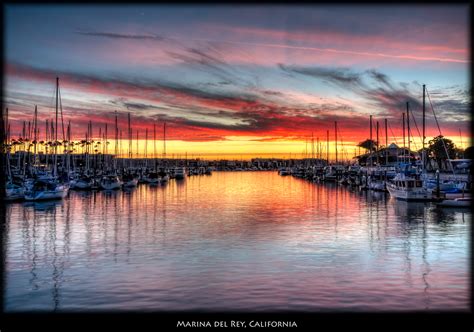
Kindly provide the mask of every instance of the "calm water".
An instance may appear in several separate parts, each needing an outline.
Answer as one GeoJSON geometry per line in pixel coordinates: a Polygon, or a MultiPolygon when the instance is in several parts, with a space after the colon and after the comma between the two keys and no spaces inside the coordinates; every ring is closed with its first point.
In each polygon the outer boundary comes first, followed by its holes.
{"type": "Polygon", "coordinates": [[[216,172],[211,176],[191,177],[180,183],[173,180],[165,187],[141,186],[131,192],[72,192],[65,201],[41,203],[17,203],[8,205],[6,232],[6,285],[4,302],[6,311],[91,311],[114,310],[154,311],[172,310],[251,311],[335,311],[468,310],[470,289],[470,267],[469,256],[471,211],[436,208],[433,204],[396,202],[383,194],[356,192],[335,185],[313,184],[296,178],[278,176],[276,172],[216,172]]]}

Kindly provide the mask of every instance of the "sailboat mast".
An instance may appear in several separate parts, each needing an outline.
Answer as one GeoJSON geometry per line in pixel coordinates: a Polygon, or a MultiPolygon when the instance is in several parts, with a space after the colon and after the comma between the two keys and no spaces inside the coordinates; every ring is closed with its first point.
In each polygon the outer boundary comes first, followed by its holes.
{"type": "MultiPolygon", "coordinates": [[[[10,155],[10,150],[7,145],[9,144],[9,134],[8,113],[8,108],[7,107],[5,113],[5,117],[3,117],[3,113],[2,113],[3,129],[3,144],[4,150],[2,150],[2,153],[5,153],[6,158],[4,159],[6,163],[5,168],[6,166],[7,179],[9,180],[13,177],[11,176],[10,155]]],[[[5,179],[3,177],[3,172],[0,176],[1,177],[2,184],[5,183],[5,179]]]]}
{"type": "Polygon", "coordinates": [[[132,148],[132,143],[131,124],[131,120],[130,113],[128,113],[128,139],[129,143],[128,148],[129,168],[131,166],[132,148]]]}
{"type": "Polygon", "coordinates": [[[107,154],[108,156],[108,125],[106,122],[104,132],[104,138],[105,142],[104,147],[104,165],[107,165],[108,163],[107,154]]]}
{"type": "Polygon", "coordinates": [[[119,149],[118,142],[118,118],[117,111],[115,111],[115,148],[114,155],[115,153],[114,160],[114,170],[115,172],[117,168],[117,164],[118,150],[119,149]]]}
{"type": "Polygon", "coordinates": [[[71,127],[70,121],[68,121],[67,130],[67,138],[66,136],[67,144],[67,152],[66,150],[67,156],[67,174],[70,174],[71,166],[70,156],[71,152],[71,127]]]}
{"type": "Polygon", "coordinates": [[[335,121],[335,161],[336,165],[338,161],[338,157],[337,140],[337,121],[335,121]]]}
{"type": "Polygon", "coordinates": [[[388,163],[388,125],[386,117],[384,120],[385,126],[385,138],[386,144],[385,151],[385,164],[387,167],[388,163]]]}
{"type": "Polygon", "coordinates": [[[423,137],[422,142],[422,163],[423,171],[425,168],[426,157],[425,148],[425,141],[426,137],[425,128],[425,86],[423,83],[423,94],[422,113],[423,117],[422,122],[422,133],[423,137]]]}
{"type": "Polygon", "coordinates": [[[155,172],[157,168],[156,155],[156,125],[154,122],[153,127],[153,149],[154,147],[153,154],[154,164],[155,172]]]}
{"type": "Polygon", "coordinates": [[[6,141],[8,144],[9,140],[9,131],[8,114],[8,108],[6,108],[5,115],[5,129],[4,133],[6,133],[6,141]]]}
{"type": "Polygon", "coordinates": [[[149,166],[148,165],[147,154],[148,136],[148,128],[146,128],[145,137],[145,167],[149,166]]]}
{"type": "Polygon", "coordinates": [[[35,105],[34,122],[34,158],[34,165],[36,165],[37,151],[37,105],[35,105]]]}
{"type": "Polygon", "coordinates": [[[327,147],[326,151],[327,149],[326,153],[327,165],[329,165],[329,130],[327,130],[327,147]]]}
{"type": "Polygon", "coordinates": [[[403,141],[403,162],[406,162],[406,157],[405,159],[406,154],[405,143],[405,112],[403,112],[402,115],[402,125],[403,141]]]}
{"type": "Polygon", "coordinates": [[[320,148],[319,137],[317,137],[317,149],[316,158],[319,159],[320,157],[320,148]]]}
{"type": "Polygon", "coordinates": [[[370,148],[369,153],[370,165],[371,167],[372,161],[372,154],[373,148],[372,131],[372,115],[370,115],[369,118],[370,135],[370,139],[369,143],[370,148]]]}
{"type": "Polygon", "coordinates": [[[55,122],[55,126],[54,131],[55,129],[54,138],[55,136],[54,143],[54,161],[53,176],[56,177],[57,175],[57,148],[58,134],[57,130],[58,126],[58,113],[59,93],[59,77],[57,77],[56,80],[56,97],[55,122]]]}
{"type": "Polygon", "coordinates": [[[411,160],[411,155],[410,142],[411,144],[410,135],[410,115],[409,106],[409,102],[406,103],[407,113],[407,120],[406,118],[407,124],[407,134],[408,152],[408,156],[410,162],[411,160]]]}
{"type": "Polygon", "coordinates": [[[164,160],[166,157],[166,121],[164,124],[164,140],[163,155],[164,160]]]}
{"type": "Polygon", "coordinates": [[[377,141],[376,145],[377,159],[377,164],[379,164],[379,155],[378,151],[379,147],[379,123],[377,120],[376,125],[376,137],[377,141]]]}

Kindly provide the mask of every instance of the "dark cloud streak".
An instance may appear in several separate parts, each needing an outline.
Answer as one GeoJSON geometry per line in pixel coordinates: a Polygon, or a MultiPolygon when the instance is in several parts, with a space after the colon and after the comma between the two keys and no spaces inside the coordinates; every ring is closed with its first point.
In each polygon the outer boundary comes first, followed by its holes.
{"type": "Polygon", "coordinates": [[[87,36],[96,37],[101,37],[115,39],[121,39],[144,40],[149,40],[162,41],[168,39],[164,37],[159,35],[147,35],[129,34],[125,34],[106,32],[102,32],[80,31],[75,31],[76,34],[87,36]]]}

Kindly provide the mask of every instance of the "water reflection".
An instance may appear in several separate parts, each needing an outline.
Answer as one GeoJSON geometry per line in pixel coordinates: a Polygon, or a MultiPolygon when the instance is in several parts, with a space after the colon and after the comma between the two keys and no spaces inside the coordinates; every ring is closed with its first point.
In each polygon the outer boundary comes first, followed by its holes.
{"type": "Polygon", "coordinates": [[[471,213],[440,209],[431,204],[398,202],[385,194],[368,191],[352,191],[335,184],[312,184],[296,178],[282,177],[270,172],[246,173],[216,173],[211,176],[189,178],[184,181],[171,181],[165,186],[141,186],[128,191],[73,192],[63,201],[11,204],[7,207],[6,244],[6,274],[5,308],[10,311],[49,310],[251,310],[350,310],[403,310],[468,309],[468,242],[471,213]]]}

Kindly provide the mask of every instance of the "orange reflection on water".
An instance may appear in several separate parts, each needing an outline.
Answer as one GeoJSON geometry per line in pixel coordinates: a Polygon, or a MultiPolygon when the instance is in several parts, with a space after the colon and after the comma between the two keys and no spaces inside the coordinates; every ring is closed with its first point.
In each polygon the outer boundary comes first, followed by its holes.
{"type": "Polygon", "coordinates": [[[8,206],[7,257],[6,261],[7,281],[5,300],[7,310],[102,310],[305,310],[399,310],[468,309],[468,246],[470,214],[457,211],[441,211],[433,205],[397,202],[380,193],[360,192],[334,184],[315,184],[289,176],[283,177],[274,172],[215,172],[210,176],[194,176],[182,181],[171,180],[166,186],[139,185],[135,190],[110,192],[72,192],[64,201],[39,203],[15,203],[8,206]]]}

